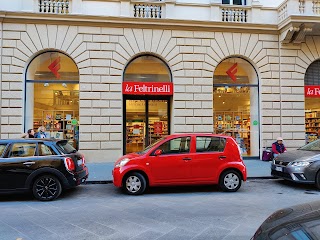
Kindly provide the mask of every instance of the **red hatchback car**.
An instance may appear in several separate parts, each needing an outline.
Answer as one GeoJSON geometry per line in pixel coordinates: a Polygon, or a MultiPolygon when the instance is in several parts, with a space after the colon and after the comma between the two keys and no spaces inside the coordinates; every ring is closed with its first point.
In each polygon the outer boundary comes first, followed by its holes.
{"type": "Polygon", "coordinates": [[[210,134],[194,134],[174,134],[166,137],[149,146],[141,152],[127,154],[116,161],[112,172],[113,176],[113,182],[116,187],[122,187],[125,192],[132,195],[142,194],[148,186],[164,186],[218,184],[223,191],[234,192],[238,190],[241,186],[242,181],[246,181],[247,175],[246,167],[242,159],[239,148],[235,140],[231,137],[222,135],[210,134]]]}

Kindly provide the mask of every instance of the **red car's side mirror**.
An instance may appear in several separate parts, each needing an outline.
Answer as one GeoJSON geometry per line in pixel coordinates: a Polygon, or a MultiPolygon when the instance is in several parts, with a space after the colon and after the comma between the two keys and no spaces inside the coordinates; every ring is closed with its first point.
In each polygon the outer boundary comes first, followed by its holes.
{"type": "Polygon", "coordinates": [[[158,156],[162,154],[163,153],[161,149],[157,149],[155,152],[155,156],[158,156]]]}

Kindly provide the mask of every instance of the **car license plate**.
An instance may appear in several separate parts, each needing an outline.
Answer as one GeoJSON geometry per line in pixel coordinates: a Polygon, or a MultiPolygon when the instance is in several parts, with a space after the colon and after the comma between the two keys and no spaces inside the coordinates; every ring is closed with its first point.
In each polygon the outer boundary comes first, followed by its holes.
{"type": "Polygon", "coordinates": [[[79,166],[83,165],[82,164],[82,160],[77,160],[78,167],[79,166]]]}
{"type": "Polygon", "coordinates": [[[278,171],[282,172],[282,167],[276,167],[275,170],[278,171]]]}

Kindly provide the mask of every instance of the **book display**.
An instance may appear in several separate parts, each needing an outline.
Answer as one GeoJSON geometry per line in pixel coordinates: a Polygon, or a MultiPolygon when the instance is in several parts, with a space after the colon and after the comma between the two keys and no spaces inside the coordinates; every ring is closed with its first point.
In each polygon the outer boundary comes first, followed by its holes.
{"type": "Polygon", "coordinates": [[[151,144],[157,141],[163,137],[163,136],[168,135],[168,122],[166,121],[161,121],[160,118],[151,118],[150,116],[149,121],[149,130],[150,144],[151,144]]]}
{"type": "Polygon", "coordinates": [[[250,112],[232,112],[234,111],[218,112],[218,111],[214,113],[214,123],[215,133],[225,134],[233,137],[239,145],[242,152],[242,154],[249,154],[250,148],[250,112]]]}
{"type": "Polygon", "coordinates": [[[306,138],[306,143],[308,143],[310,142],[318,139],[320,134],[320,111],[312,111],[310,112],[306,112],[305,116],[305,120],[306,138]]]}
{"type": "MultiPolygon", "coordinates": [[[[146,135],[145,122],[141,121],[133,121],[131,122],[127,122],[126,125],[126,139],[127,151],[134,152],[140,151],[144,148],[146,147],[145,137],[146,135]]],[[[164,136],[168,134],[168,128],[167,121],[160,121],[160,118],[149,118],[148,131],[149,129],[149,144],[151,144],[155,142],[164,136]]]]}
{"type": "Polygon", "coordinates": [[[46,132],[50,134],[50,137],[60,139],[68,139],[71,144],[75,146],[77,141],[77,137],[79,113],[78,111],[68,110],[58,110],[54,111],[48,110],[43,110],[42,113],[42,118],[35,118],[33,126],[36,132],[40,126],[45,126],[46,132]]]}

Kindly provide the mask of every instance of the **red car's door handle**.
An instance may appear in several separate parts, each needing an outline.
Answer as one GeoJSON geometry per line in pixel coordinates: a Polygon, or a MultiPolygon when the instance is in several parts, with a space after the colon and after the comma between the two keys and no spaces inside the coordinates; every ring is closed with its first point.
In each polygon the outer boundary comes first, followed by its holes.
{"type": "Polygon", "coordinates": [[[225,156],[219,156],[219,159],[225,159],[227,157],[225,156]]]}
{"type": "Polygon", "coordinates": [[[190,158],[183,158],[183,160],[188,161],[193,160],[190,158]]]}

